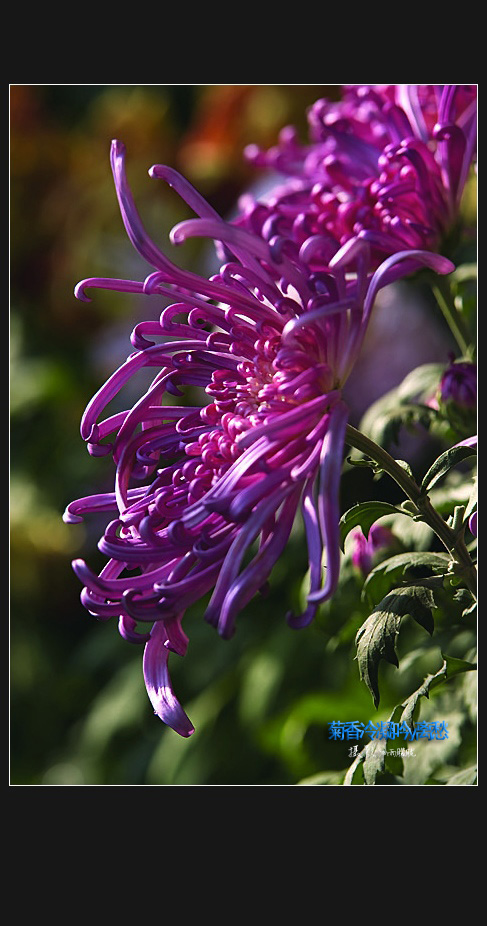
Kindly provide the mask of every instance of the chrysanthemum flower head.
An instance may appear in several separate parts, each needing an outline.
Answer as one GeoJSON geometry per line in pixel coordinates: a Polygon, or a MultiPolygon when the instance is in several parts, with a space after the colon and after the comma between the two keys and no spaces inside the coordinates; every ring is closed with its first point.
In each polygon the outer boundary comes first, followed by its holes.
{"type": "Polygon", "coordinates": [[[144,644],[144,676],[155,713],[185,737],[194,730],[173,692],[168,672],[169,651],[184,654],[188,641],[181,622],[188,607],[211,593],[205,617],[225,639],[233,634],[238,614],[266,584],[288,541],[296,516],[302,514],[308,547],[310,584],[307,608],[300,615],[288,614],[290,626],[297,628],[310,624],[320,603],[334,593],[339,576],[338,493],[347,415],[341,392],[361,344],[378,288],[424,263],[441,273],[454,269],[448,260],[419,250],[391,256],[373,273],[362,250],[353,273],[346,272],[350,255],[341,254],[321,273],[309,266],[313,251],[281,236],[264,238],[224,222],[180,174],[158,164],[149,173],[171,184],[199,216],[173,228],[172,239],[176,245],[191,236],[203,236],[222,243],[229,259],[211,279],[177,268],[146,234],[126,180],[124,145],[112,143],[112,167],[123,221],[131,241],[153,270],[145,280],[86,279],[75,290],[81,300],[90,286],[147,295],[150,306],[168,295],[174,302],[135,327],[132,336],[133,351],[91,400],[82,419],[81,432],[92,455],[111,454],[115,465],[114,492],[79,499],[68,506],[64,519],[77,522],[90,510],[112,513],[98,548],[108,559],[99,576],[81,559],[72,564],[84,587],[80,598],[87,610],[101,620],[116,617],[125,639],[144,644]],[[153,382],[132,408],[104,417],[108,405],[138,370],[154,367],[153,382]],[[184,389],[189,386],[200,390],[203,404],[184,405],[184,389]]]}
{"type": "Polygon", "coordinates": [[[395,85],[361,86],[346,86],[341,102],[318,100],[308,112],[310,142],[302,145],[291,126],[282,131],[277,145],[266,152],[252,146],[247,147],[247,156],[255,165],[276,171],[288,178],[281,184],[274,184],[269,193],[258,200],[248,195],[242,198],[238,224],[251,229],[265,238],[278,234],[290,237],[300,245],[313,237],[314,265],[318,269],[348,242],[368,242],[377,266],[386,255],[407,249],[439,250],[442,238],[453,226],[475,151],[476,137],[476,88],[471,85],[395,85]]]}

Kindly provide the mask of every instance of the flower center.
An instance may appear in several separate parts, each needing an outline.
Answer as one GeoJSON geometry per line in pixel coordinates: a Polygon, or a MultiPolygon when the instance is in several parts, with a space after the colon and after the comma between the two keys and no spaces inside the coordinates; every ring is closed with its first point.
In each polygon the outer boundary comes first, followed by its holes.
{"type": "MultiPolygon", "coordinates": [[[[208,469],[199,471],[200,476],[210,477],[210,468],[215,482],[243,452],[239,439],[252,429],[274,423],[286,413],[324,396],[333,389],[333,375],[328,365],[320,360],[316,344],[305,338],[299,346],[283,347],[280,334],[257,340],[254,345],[256,353],[253,360],[245,360],[238,364],[236,371],[225,369],[215,370],[205,391],[214,400],[200,411],[200,420],[210,427],[198,436],[197,440],[186,445],[185,452],[189,457],[200,457],[208,469]]],[[[308,421],[311,429],[316,422],[316,412],[312,412],[308,421]]]]}

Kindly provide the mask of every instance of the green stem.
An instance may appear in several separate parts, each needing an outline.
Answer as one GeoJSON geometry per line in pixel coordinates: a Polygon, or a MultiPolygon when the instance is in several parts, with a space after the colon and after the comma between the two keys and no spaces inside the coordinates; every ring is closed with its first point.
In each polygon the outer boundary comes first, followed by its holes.
{"type": "Polygon", "coordinates": [[[431,527],[446,548],[452,558],[454,572],[462,577],[474,595],[476,594],[476,570],[466,547],[463,537],[463,531],[458,532],[451,529],[432,505],[427,495],[423,494],[420,488],[407,472],[390,454],[361,432],[347,424],[346,435],[346,442],[351,446],[362,452],[377,463],[389,475],[393,478],[416,507],[423,520],[431,527]]]}
{"type": "Polygon", "coordinates": [[[438,276],[432,284],[433,291],[439,306],[461,351],[462,356],[466,356],[470,346],[470,339],[463,320],[453,301],[449,282],[438,276]]]}

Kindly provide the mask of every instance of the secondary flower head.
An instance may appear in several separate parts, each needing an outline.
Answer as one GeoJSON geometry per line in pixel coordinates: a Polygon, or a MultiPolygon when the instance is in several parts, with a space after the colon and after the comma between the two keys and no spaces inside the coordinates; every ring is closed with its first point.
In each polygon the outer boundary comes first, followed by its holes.
{"type": "Polygon", "coordinates": [[[476,408],[477,400],[477,369],[476,364],[469,362],[456,362],[452,359],[450,365],[445,371],[441,379],[439,390],[439,398],[442,403],[454,402],[460,409],[471,409],[476,408]]]}
{"type": "Polygon", "coordinates": [[[124,146],[113,141],[111,163],[122,216],[129,238],[153,270],[145,280],[87,279],[75,289],[81,300],[90,286],[147,295],[151,302],[168,295],[174,302],[135,327],[132,336],[133,351],[91,400],[82,419],[81,433],[93,455],[111,454],[116,468],[114,492],[79,499],[68,506],[64,520],[77,522],[89,511],[112,512],[99,546],[108,561],[98,576],[80,559],[72,564],[84,587],[80,598],[88,611],[101,619],[118,618],[120,632],[127,640],[144,644],[144,676],[155,712],[181,735],[189,736],[194,730],[173,692],[168,672],[169,651],[184,654],[188,641],[181,622],[187,607],[212,592],[205,616],[224,638],[233,634],[238,613],[264,587],[286,545],[296,516],[302,513],[309,555],[310,587],[307,606],[301,615],[287,615],[291,627],[309,625],[320,603],[334,593],[339,575],[338,495],[347,413],[340,390],[352,367],[363,338],[378,289],[424,263],[442,274],[454,268],[446,259],[421,251],[396,254],[372,273],[363,250],[354,273],[346,272],[349,255],[339,255],[324,272],[315,272],[294,242],[276,235],[267,240],[224,222],[184,178],[166,166],[156,165],[149,173],[171,184],[199,216],[172,229],[173,244],[201,235],[222,243],[229,259],[210,280],[175,266],[145,233],[126,179],[124,146]],[[128,381],[143,367],[155,368],[154,380],[132,408],[107,415],[106,409],[128,381]],[[200,392],[196,405],[184,405],[184,388],[200,392]],[[142,633],[139,623],[153,625],[142,633]]]}
{"type": "Polygon", "coordinates": [[[396,543],[396,539],[393,533],[390,529],[378,524],[373,524],[370,528],[367,539],[360,528],[354,531],[352,535],[353,546],[352,553],[352,561],[354,565],[363,575],[367,575],[372,568],[379,552],[389,549],[396,543]]]}
{"type": "Polygon", "coordinates": [[[476,86],[361,85],[345,87],[341,102],[318,100],[308,111],[310,142],[302,145],[291,126],[281,132],[278,145],[266,152],[252,145],[247,148],[247,157],[256,165],[277,171],[287,177],[260,200],[248,195],[241,199],[241,214],[236,222],[266,238],[278,234],[289,236],[302,247],[307,240],[308,260],[313,250],[313,267],[320,268],[345,244],[368,242],[377,265],[389,254],[411,248],[439,250],[442,238],[455,222],[461,197],[475,151],[476,137],[476,86]]]}

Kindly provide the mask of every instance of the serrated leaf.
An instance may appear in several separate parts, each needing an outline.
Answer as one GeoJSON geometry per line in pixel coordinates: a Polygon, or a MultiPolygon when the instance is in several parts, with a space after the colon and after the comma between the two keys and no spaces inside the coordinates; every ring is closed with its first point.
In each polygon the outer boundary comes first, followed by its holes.
{"type": "Polygon", "coordinates": [[[343,783],[344,786],[350,786],[358,784],[364,784],[363,765],[365,757],[365,747],[357,756],[345,775],[343,783]]]}
{"type": "MultiPolygon", "coordinates": [[[[422,738],[414,741],[413,755],[404,758],[404,765],[403,784],[408,785],[421,785],[434,783],[433,779],[437,770],[447,765],[455,763],[462,740],[462,726],[465,720],[465,713],[461,710],[446,710],[442,707],[441,719],[445,724],[449,735],[445,739],[432,741],[422,738]]],[[[431,710],[427,712],[430,718],[431,710]]]]}
{"type": "MultiPolygon", "coordinates": [[[[387,750],[385,757],[385,765],[392,774],[396,776],[400,776],[403,774],[404,766],[403,760],[400,756],[391,754],[390,750],[387,750]]],[[[402,706],[403,705],[397,705],[388,719],[388,723],[395,723],[399,722],[402,706]]]]}
{"type": "Polygon", "coordinates": [[[434,420],[439,418],[438,410],[427,405],[403,401],[398,398],[396,390],[392,390],[369,408],[362,419],[360,425],[360,430],[381,446],[385,447],[398,442],[401,427],[409,428],[419,425],[428,430],[434,420]]]}
{"type": "Polygon", "coordinates": [[[428,567],[434,570],[441,571],[448,565],[450,558],[448,554],[443,552],[415,551],[409,551],[409,552],[398,554],[392,557],[375,567],[374,571],[389,571],[399,566],[406,568],[417,567],[428,567]]]}
{"type": "Polygon", "coordinates": [[[414,609],[408,612],[413,619],[418,623],[432,636],[434,629],[434,620],[431,611],[437,607],[432,590],[421,585],[414,585],[412,586],[407,586],[405,590],[414,594],[414,609]]]}
{"type": "Polygon", "coordinates": [[[446,655],[442,653],[443,662],[441,668],[434,674],[428,675],[424,680],[421,686],[402,703],[403,710],[400,720],[410,726],[412,726],[416,709],[419,708],[419,701],[421,697],[429,698],[429,692],[446,681],[463,672],[471,671],[476,669],[476,665],[472,663],[446,655]]]}
{"type": "Polygon", "coordinates": [[[427,493],[450,469],[469,457],[476,455],[476,450],[470,447],[460,446],[451,448],[440,455],[431,466],[424,478],[421,485],[421,490],[423,494],[427,493]]]}
{"type": "MultiPolygon", "coordinates": [[[[356,783],[361,771],[361,776],[365,785],[375,785],[377,776],[383,773],[386,767],[393,775],[401,775],[403,771],[403,762],[401,757],[388,754],[387,741],[373,739],[361,751],[356,758],[348,773],[353,780],[345,783],[356,783]]],[[[397,706],[387,722],[397,722],[400,716],[401,706],[397,706]]]]}
{"type": "Polygon", "coordinates": [[[403,710],[401,716],[400,721],[408,725],[406,726],[412,727],[415,712],[421,697],[429,697],[429,690],[446,679],[447,667],[446,661],[444,659],[442,666],[438,672],[433,675],[428,675],[424,680],[421,686],[404,701],[402,706],[403,710]]]}
{"type": "Polygon", "coordinates": [[[450,561],[448,554],[441,552],[437,553],[417,551],[410,551],[405,553],[398,554],[383,561],[373,568],[366,579],[363,587],[362,596],[363,600],[367,599],[372,603],[378,600],[379,596],[383,596],[399,577],[406,574],[409,569],[427,568],[434,572],[446,572],[450,561]]]}
{"type": "Polygon", "coordinates": [[[384,772],[387,747],[387,741],[381,740],[373,740],[365,747],[365,757],[363,767],[364,780],[366,785],[375,785],[376,776],[384,772]]]}
{"type": "Polygon", "coordinates": [[[433,629],[432,609],[436,607],[431,590],[420,585],[411,585],[400,588],[393,589],[377,606],[369,617],[359,629],[356,636],[357,658],[361,680],[364,681],[372,695],[376,709],[380,700],[378,684],[378,668],[381,660],[385,660],[393,665],[398,666],[398,658],[394,648],[402,619],[408,615],[431,633],[433,629]]]}
{"type": "Polygon", "coordinates": [[[381,501],[368,501],[358,504],[349,509],[341,518],[339,523],[340,535],[340,545],[343,552],[345,540],[351,530],[357,527],[361,528],[364,535],[367,539],[371,526],[380,518],[386,515],[393,514],[402,514],[411,517],[410,513],[394,505],[381,501]]]}

